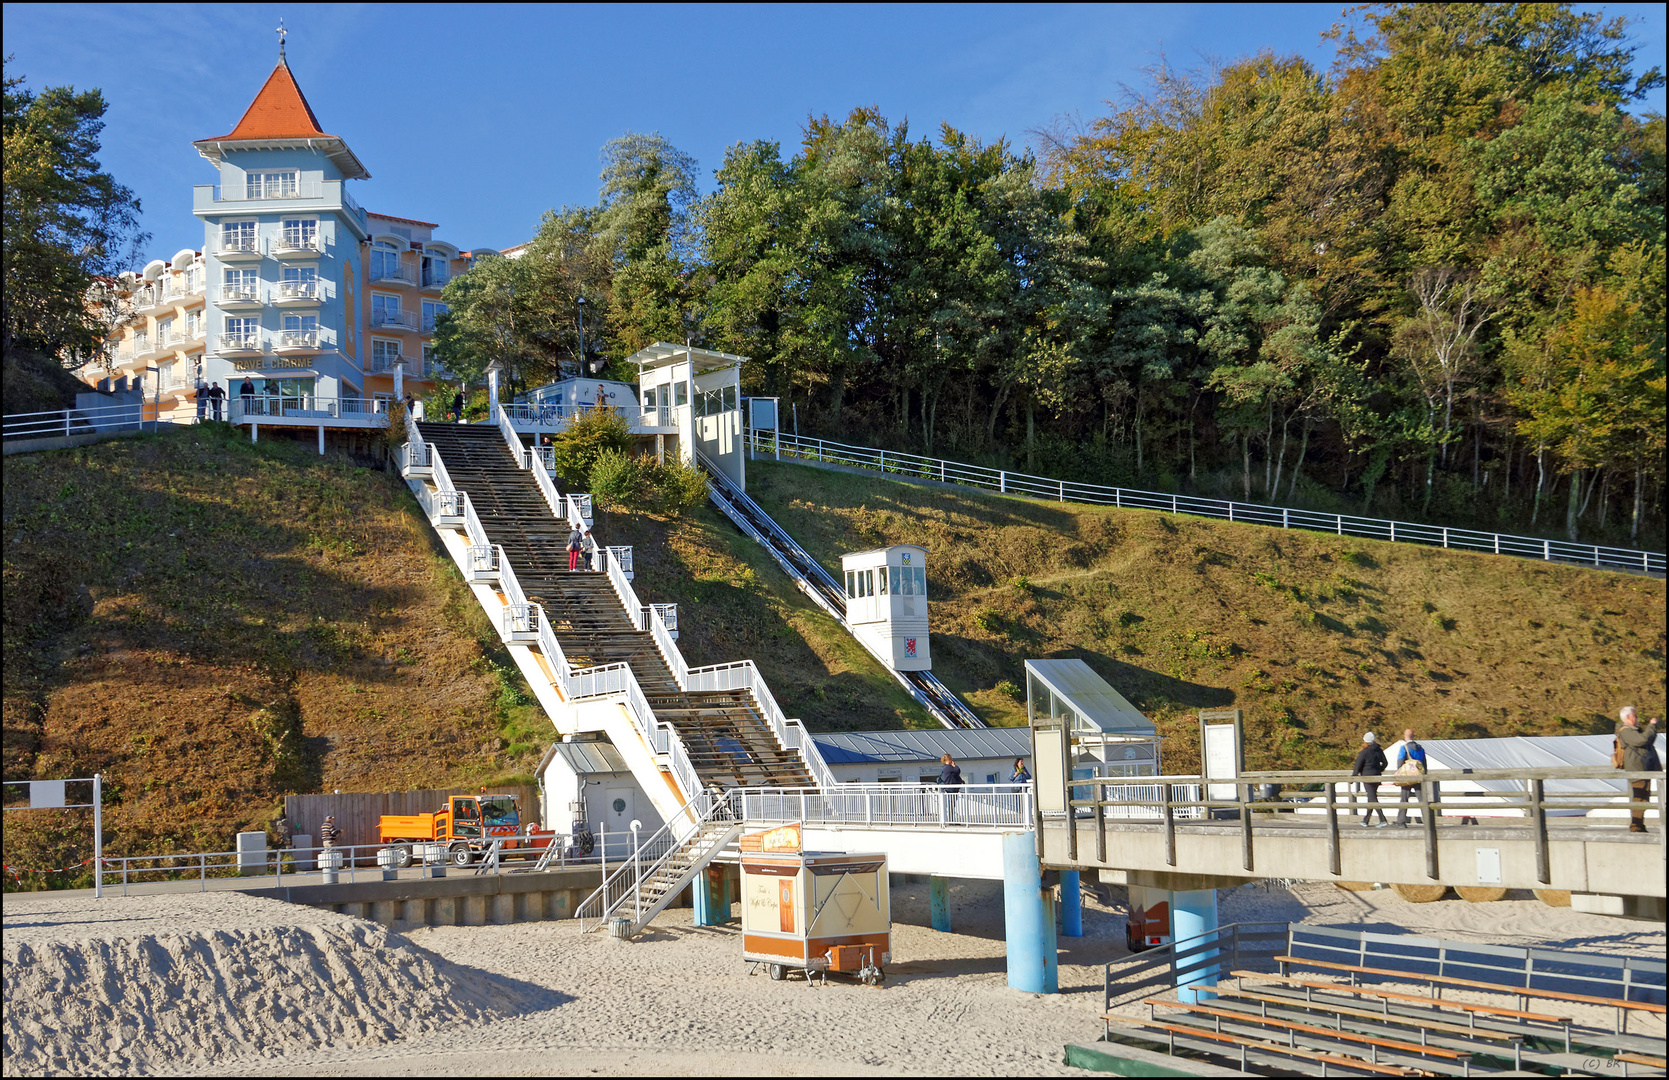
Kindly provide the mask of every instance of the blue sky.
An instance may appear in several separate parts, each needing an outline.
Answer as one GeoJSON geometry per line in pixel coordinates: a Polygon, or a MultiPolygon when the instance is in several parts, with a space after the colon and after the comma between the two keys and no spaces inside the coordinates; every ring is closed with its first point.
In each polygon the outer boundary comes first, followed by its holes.
{"type": "MultiPolygon", "coordinates": [[[[1339,5],[851,6],[618,7],[308,5],[6,4],[5,49],[31,86],[101,87],[110,103],[102,161],[142,199],[152,254],[200,244],[200,228],[190,215],[191,187],[214,179],[189,143],[230,130],[275,63],[278,19],[286,20],[291,68],[325,130],[344,137],[373,174],[354,191],[368,209],[442,223],[438,236],[465,247],[504,247],[527,239],[548,207],[596,201],[600,145],[627,130],[658,131],[698,160],[705,189],[727,146],[761,137],[796,146],[807,114],[843,115],[855,105],[876,105],[893,122],[906,118],[916,134],[935,134],[943,121],[984,139],[1029,143],[1028,131],[1063,113],[1092,118],[1163,56],[1178,68],[1236,59],[1265,47],[1327,66],[1333,49],[1319,36],[1340,17],[1339,5]]],[[[1642,67],[1665,63],[1664,8],[1654,4],[1604,4],[1597,8],[1632,19],[1642,67]]],[[[1641,108],[1664,109],[1661,89],[1641,108]]]]}

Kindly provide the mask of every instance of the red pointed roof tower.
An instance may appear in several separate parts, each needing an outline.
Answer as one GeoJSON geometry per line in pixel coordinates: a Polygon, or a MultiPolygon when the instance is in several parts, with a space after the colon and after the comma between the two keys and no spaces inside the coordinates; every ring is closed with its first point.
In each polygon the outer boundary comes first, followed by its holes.
{"type": "Polygon", "coordinates": [[[227,134],[193,142],[202,155],[218,165],[224,151],[253,149],[308,148],[324,154],[341,170],[344,179],[367,179],[370,175],[342,138],[324,132],[289,68],[281,45],[280,60],[233,130],[227,134]]]}

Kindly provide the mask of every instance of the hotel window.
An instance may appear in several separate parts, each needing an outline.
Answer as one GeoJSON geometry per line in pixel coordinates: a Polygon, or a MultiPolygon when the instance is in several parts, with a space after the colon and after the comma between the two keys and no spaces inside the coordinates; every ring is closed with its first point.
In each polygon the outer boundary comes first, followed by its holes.
{"type": "Polygon", "coordinates": [[[201,328],[201,313],[194,311],[186,313],[186,333],[189,338],[195,338],[200,336],[201,328]]]}
{"type": "Polygon", "coordinates": [[[373,363],[372,370],[378,371],[389,370],[394,362],[401,358],[401,347],[399,342],[379,340],[372,340],[372,357],[373,363]]]}
{"type": "Polygon", "coordinates": [[[317,297],[317,269],[310,267],[285,267],[282,272],[281,297],[317,297]]]}
{"type": "Polygon", "coordinates": [[[225,335],[227,339],[226,348],[256,348],[255,340],[258,333],[258,321],[254,318],[226,318],[225,335]]]}
{"type": "Polygon", "coordinates": [[[422,301],[422,327],[424,332],[431,334],[434,330],[437,316],[449,311],[449,306],[443,303],[422,301]]]}
{"type": "Polygon", "coordinates": [[[378,242],[373,247],[371,254],[371,272],[370,276],[373,281],[398,276],[400,255],[393,246],[384,242],[378,242]]]}
{"type": "Polygon", "coordinates": [[[282,224],[283,247],[293,250],[316,250],[318,221],[313,219],[283,219],[282,224]]]}
{"type": "Polygon", "coordinates": [[[285,343],[292,345],[304,345],[317,344],[318,324],[317,315],[285,315],[283,328],[285,343]]]}
{"type": "Polygon", "coordinates": [[[168,343],[174,336],[174,324],[175,320],[172,315],[159,320],[157,324],[157,340],[159,345],[168,343]]]}
{"type": "Polygon", "coordinates": [[[396,296],[389,296],[374,294],[372,298],[372,323],[373,327],[388,325],[401,325],[400,297],[396,296]]]}
{"type": "Polygon", "coordinates": [[[253,172],[246,174],[246,199],[269,199],[294,197],[299,193],[298,173],[294,171],[280,172],[253,172]]]}
{"type": "Polygon", "coordinates": [[[448,260],[444,257],[438,256],[425,256],[422,261],[423,265],[423,285],[428,286],[443,286],[448,282],[450,277],[448,260]]]}
{"type": "Polygon", "coordinates": [[[256,243],[256,224],[252,222],[228,222],[221,225],[221,250],[226,251],[254,252],[258,250],[256,243]]]}
{"type": "Polygon", "coordinates": [[[222,298],[230,300],[237,299],[253,300],[257,298],[258,275],[256,269],[242,269],[226,268],[224,273],[222,298]]]}

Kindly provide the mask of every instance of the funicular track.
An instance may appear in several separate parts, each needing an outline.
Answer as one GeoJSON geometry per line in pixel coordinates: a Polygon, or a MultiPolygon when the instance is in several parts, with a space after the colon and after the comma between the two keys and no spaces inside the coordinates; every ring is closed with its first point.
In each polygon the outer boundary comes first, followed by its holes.
{"type": "MultiPolygon", "coordinates": [[[[714,504],[747,535],[762,546],[793,580],[797,587],[851,632],[846,616],[846,595],[837,580],[756,503],[702,456],[709,478],[709,494],[714,504]]],[[[939,723],[948,728],[981,728],[987,725],[930,671],[898,671],[887,664],[884,658],[877,657],[910,693],[939,723]]]]}

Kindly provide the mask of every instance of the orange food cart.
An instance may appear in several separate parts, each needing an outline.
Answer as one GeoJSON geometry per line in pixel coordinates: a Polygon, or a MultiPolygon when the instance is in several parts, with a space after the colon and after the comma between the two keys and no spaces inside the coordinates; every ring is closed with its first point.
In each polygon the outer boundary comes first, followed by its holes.
{"type": "Polygon", "coordinates": [[[741,837],[741,889],[744,960],[763,965],[772,979],[782,980],[790,970],[803,970],[809,979],[815,971],[835,971],[857,976],[872,986],[884,981],[884,966],[891,961],[889,883],[885,855],[877,853],[810,852],[802,850],[800,825],[794,824],[741,837]]]}

